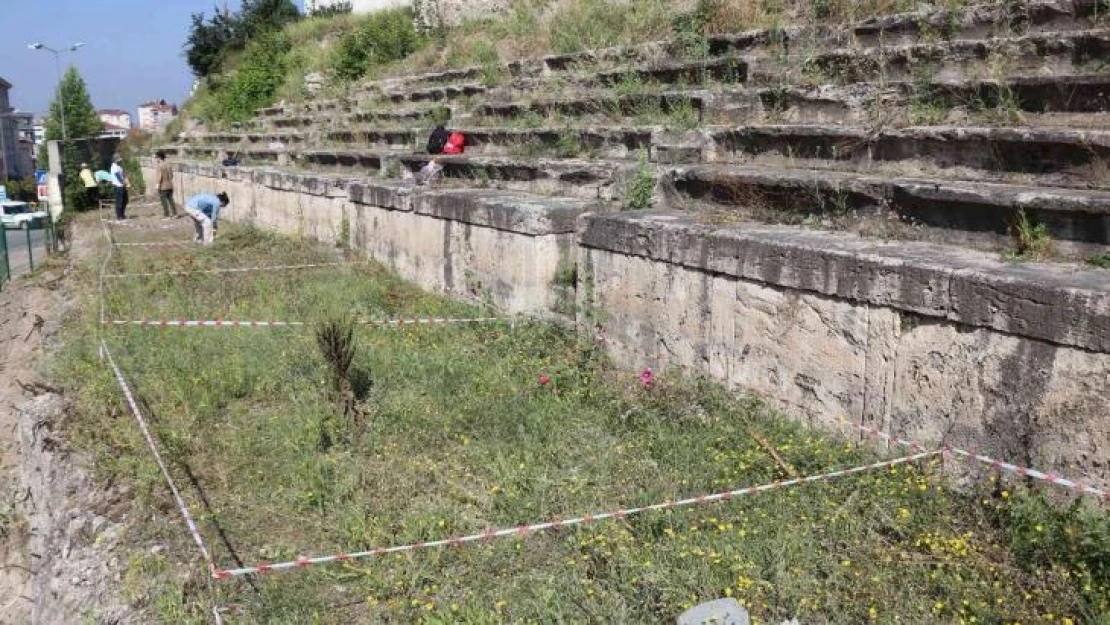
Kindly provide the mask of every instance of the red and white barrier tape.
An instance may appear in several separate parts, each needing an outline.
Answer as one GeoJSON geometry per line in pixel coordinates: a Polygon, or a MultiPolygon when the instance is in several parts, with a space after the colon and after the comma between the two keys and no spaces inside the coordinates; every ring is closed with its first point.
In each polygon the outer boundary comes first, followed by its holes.
{"type": "Polygon", "coordinates": [[[178,221],[154,223],[137,223],[132,220],[123,221],[109,220],[101,220],[105,223],[112,226],[121,226],[135,230],[156,231],[175,229],[181,229],[180,227],[183,223],[178,221]]]}
{"type": "MultiPolygon", "coordinates": [[[[944,452],[962,456],[974,461],[989,465],[994,468],[1021,476],[1041,480],[1054,485],[1070,489],[1078,493],[1090,495],[1110,501],[1110,490],[1102,489],[1060,476],[1051,472],[1034,469],[995,459],[972,450],[966,450],[941,443],[937,447],[944,452]]],[[[883,432],[875,428],[851,422],[842,415],[837,417],[841,424],[860,430],[872,438],[879,438],[889,443],[893,443],[911,450],[921,450],[926,447],[918,441],[901,438],[883,432]]],[[[747,388],[747,392],[790,407],[812,412],[812,408],[775,396],[768,392],[747,388]]]]}
{"type": "MultiPolygon", "coordinates": [[[[940,448],[942,452],[958,455],[990,466],[996,469],[1012,473],[1024,477],[1034,478],[1084,494],[1092,495],[1104,499],[1110,499],[1110,491],[1105,490],[1078,482],[1050,472],[1046,472],[998,460],[971,450],[966,450],[942,444],[940,448]]],[[[884,440],[909,449],[922,449],[922,445],[917,440],[909,440],[887,434],[873,427],[852,423],[840,418],[841,422],[864,432],[870,437],[884,440]]]]}
{"type": "Polygon", "coordinates": [[[136,277],[146,277],[176,275],[207,274],[241,273],[301,269],[327,267],[335,267],[364,264],[356,262],[339,262],[335,263],[322,263],[291,265],[282,265],[260,266],[237,268],[227,268],[204,270],[192,270],[138,273],[106,274],[103,278],[110,279],[116,279],[136,277]]]}
{"type": "Polygon", "coordinates": [[[907,456],[856,467],[788,480],[662,503],[552,521],[495,530],[490,529],[480,533],[431,541],[424,541],[363,551],[315,557],[301,557],[295,560],[234,569],[223,569],[214,571],[215,578],[222,580],[243,576],[371,557],[437,547],[454,546],[496,538],[515,536],[523,537],[533,533],[591,523],[608,519],[621,519],[639,513],[705,504],[768,491],[838,478],[917,461],[941,454],[941,451],[926,451],[907,456]]]}
{"type": "Polygon", "coordinates": [[[135,242],[113,243],[114,246],[119,247],[179,247],[188,246],[194,244],[177,241],[165,241],[163,242],[135,242]]]}
{"type": "Polygon", "coordinates": [[[108,363],[132,413],[135,418],[146,441],[171,491],[179,511],[210,572],[216,571],[213,559],[186,505],[163,460],[152,435],[131,390],[105,342],[101,340],[100,348],[108,363]]]}
{"type": "MultiPolygon", "coordinates": [[[[105,324],[124,326],[204,328],[245,328],[268,327],[300,327],[312,325],[312,322],[298,321],[264,321],[242,320],[191,320],[149,319],[129,320],[109,319],[104,321],[105,324]]],[[[457,324],[471,324],[501,322],[511,322],[511,319],[500,317],[482,317],[478,318],[410,318],[356,320],[356,325],[377,326],[436,325],[457,324]]]]}

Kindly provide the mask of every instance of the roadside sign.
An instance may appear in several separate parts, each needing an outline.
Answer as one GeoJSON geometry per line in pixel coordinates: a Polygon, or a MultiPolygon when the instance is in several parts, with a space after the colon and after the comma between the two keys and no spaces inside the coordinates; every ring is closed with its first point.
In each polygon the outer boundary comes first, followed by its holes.
{"type": "Polygon", "coordinates": [[[37,196],[38,200],[43,201],[49,200],[48,170],[36,170],[37,196]]]}
{"type": "Polygon", "coordinates": [[[4,185],[0,185],[0,203],[8,201],[7,200],[7,195],[6,188],[4,185]]]}

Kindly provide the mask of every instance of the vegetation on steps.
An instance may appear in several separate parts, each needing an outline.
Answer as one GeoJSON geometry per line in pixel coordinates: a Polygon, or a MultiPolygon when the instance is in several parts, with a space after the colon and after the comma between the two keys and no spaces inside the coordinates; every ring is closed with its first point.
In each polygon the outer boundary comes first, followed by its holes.
{"type": "MultiPolygon", "coordinates": [[[[548,323],[351,330],[346,317],[473,315],[483,311],[420,292],[375,264],[276,273],[196,274],[109,281],[107,317],[241,318],[308,320],[310,328],[222,330],[112,328],[104,334],[133,385],[221,568],[432,539],[748,486],[862,464],[882,456],[884,450],[818,434],[783,418],[761,402],[733,395],[708,380],[666,372],[643,376],[611,366],[593,344],[548,323]]],[[[66,327],[52,370],[75,403],[66,427],[75,447],[96,457],[99,478],[129,485],[136,501],[123,591],[154,622],[207,623],[212,601],[240,606],[239,623],[306,623],[671,622],[685,607],[720,596],[733,596],[750,608],[758,622],[963,622],[968,623],[1099,622],[1110,614],[1110,520],[1084,503],[1062,510],[994,478],[966,496],[949,491],[939,460],[686,509],[658,512],[538,535],[310,568],[217,585],[211,595],[160,475],[107,370],[97,357],[97,307],[89,285],[83,314],[66,327]]],[[[213,247],[199,249],[125,248],[108,267],[109,272],[183,270],[338,260],[335,251],[229,224],[213,247]]],[[[77,273],[93,286],[99,260],[90,258],[77,273]]]]}
{"type": "MultiPolygon", "coordinates": [[[[328,95],[346,94],[362,79],[468,66],[482,67],[486,84],[495,84],[504,77],[504,64],[515,59],[672,39],[680,41],[687,57],[698,58],[708,54],[707,34],[806,24],[833,24],[911,10],[917,5],[900,0],[752,2],[741,3],[719,0],[676,3],[669,0],[516,0],[507,14],[468,21],[454,28],[417,31],[411,9],[382,10],[365,16],[337,13],[297,16],[289,0],[251,0],[236,14],[194,15],[193,29],[186,43],[187,59],[204,87],[183,110],[214,126],[250,119],[254,110],[279,100],[299,101],[313,95],[306,91],[306,76],[315,75],[312,88],[323,88],[328,95]]],[[[963,5],[963,0],[943,0],[939,5],[953,10],[963,5]]]]}

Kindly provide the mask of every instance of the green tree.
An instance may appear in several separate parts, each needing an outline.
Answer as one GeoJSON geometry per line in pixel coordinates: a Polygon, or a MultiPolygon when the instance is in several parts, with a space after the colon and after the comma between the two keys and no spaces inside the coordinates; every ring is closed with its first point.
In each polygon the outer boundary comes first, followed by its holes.
{"type": "MultiPolygon", "coordinates": [[[[68,139],[63,141],[61,147],[65,205],[78,210],[89,208],[79,177],[80,163],[91,159],[98,154],[98,136],[103,132],[103,126],[90,99],[86,84],[76,68],[70,66],[64,74],[55,94],[45,121],[45,137],[47,141],[68,139]],[[65,128],[63,132],[63,109],[65,128]]],[[[43,167],[49,167],[48,152],[44,150],[43,167]]],[[[104,166],[104,163],[90,163],[95,166],[104,166]]]]}
{"type": "Polygon", "coordinates": [[[234,22],[232,17],[217,11],[207,22],[203,13],[192,13],[192,26],[185,44],[185,55],[188,64],[197,78],[204,78],[217,73],[220,69],[226,53],[234,36],[234,22]]]}
{"type": "Polygon", "coordinates": [[[199,78],[211,77],[223,69],[223,63],[231,52],[244,50],[250,42],[271,31],[278,30],[300,18],[300,14],[295,4],[290,0],[243,0],[241,12],[233,14],[215,9],[212,17],[207,19],[203,13],[192,13],[192,25],[185,44],[186,59],[194,74],[199,78]]]}
{"type": "Polygon", "coordinates": [[[297,21],[300,17],[297,7],[291,0],[243,0],[241,11],[238,16],[238,24],[239,35],[236,42],[238,48],[244,48],[247,42],[269,31],[282,29],[286,25],[297,21]]]}

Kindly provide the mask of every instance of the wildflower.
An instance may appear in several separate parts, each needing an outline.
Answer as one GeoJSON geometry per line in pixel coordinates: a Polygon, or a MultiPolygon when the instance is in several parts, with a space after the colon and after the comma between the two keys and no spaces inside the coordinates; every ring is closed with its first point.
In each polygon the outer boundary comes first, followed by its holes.
{"type": "Polygon", "coordinates": [[[551,378],[546,374],[540,374],[539,378],[539,382],[540,386],[546,386],[551,383],[551,378]]]}
{"type": "Polygon", "coordinates": [[[640,373],[639,377],[641,384],[644,389],[650,389],[653,385],[654,380],[654,376],[653,372],[650,368],[646,368],[640,373]]]}

